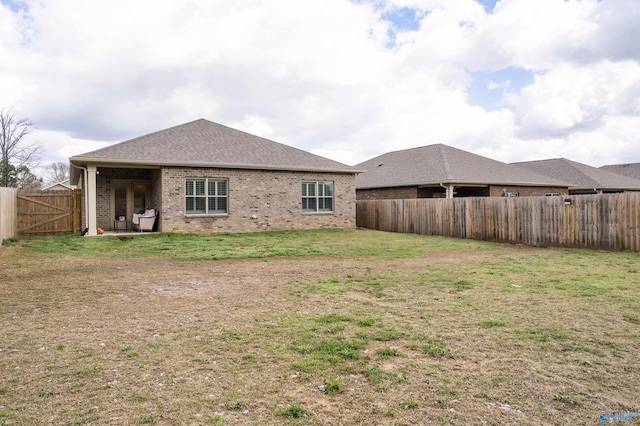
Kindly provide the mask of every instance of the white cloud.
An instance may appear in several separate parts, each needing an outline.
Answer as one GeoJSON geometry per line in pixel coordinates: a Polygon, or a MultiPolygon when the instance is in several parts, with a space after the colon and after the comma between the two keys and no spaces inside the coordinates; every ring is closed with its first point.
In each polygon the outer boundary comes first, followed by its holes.
{"type": "Polygon", "coordinates": [[[478,55],[477,64],[484,67],[499,66],[505,63],[512,64],[528,69],[545,69],[571,59],[570,57],[584,48],[597,31],[597,25],[584,18],[597,7],[597,0],[569,1],[545,0],[503,0],[496,4],[493,14],[484,21],[480,27],[474,51],[481,52],[485,49],[493,53],[498,59],[495,63],[483,61],[484,55],[478,55]]]}
{"type": "Polygon", "coordinates": [[[603,126],[603,120],[608,117],[626,118],[633,120],[640,112],[640,64],[630,61],[614,63],[605,61],[588,67],[564,66],[553,69],[543,76],[536,76],[533,84],[525,88],[515,102],[515,110],[518,133],[525,137],[549,136],[566,137],[573,133],[583,133],[597,130],[603,126]]]}
{"type": "Polygon", "coordinates": [[[201,117],[352,164],[387,151],[435,143],[445,143],[505,161],[525,160],[537,155],[595,161],[594,154],[603,145],[609,162],[640,161],[640,154],[629,148],[637,141],[640,91],[640,55],[637,41],[640,37],[640,12],[636,0],[500,0],[491,14],[473,0],[378,0],[353,2],[348,0],[182,1],[132,1],[30,0],[27,15],[0,4],[0,54],[13,60],[0,62],[0,88],[4,100],[36,123],[51,161],[201,117]],[[536,71],[535,81],[522,89],[508,86],[505,80],[494,80],[493,88],[506,90],[502,105],[489,112],[467,103],[467,93],[474,71],[493,71],[513,66],[536,71]],[[394,48],[387,48],[391,23],[383,18],[384,12],[404,7],[415,8],[420,25],[415,31],[396,30],[394,48]]]}

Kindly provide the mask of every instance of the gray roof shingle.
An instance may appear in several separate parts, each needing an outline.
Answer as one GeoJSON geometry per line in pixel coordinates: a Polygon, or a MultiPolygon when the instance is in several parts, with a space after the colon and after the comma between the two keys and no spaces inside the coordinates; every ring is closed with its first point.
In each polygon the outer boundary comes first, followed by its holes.
{"type": "Polygon", "coordinates": [[[640,163],[629,163],[625,164],[607,165],[600,167],[600,169],[615,173],[621,175],[631,177],[636,179],[640,179],[640,163]]]}
{"type": "Polygon", "coordinates": [[[553,159],[525,162],[511,163],[514,165],[523,169],[559,179],[572,182],[568,189],[575,190],[640,190],[640,180],[634,179],[630,177],[616,174],[609,171],[562,158],[557,159],[553,159]]]}
{"type": "Polygon", "coordinates": [[[292,147],[218,124],[204,119],[194,121],[138,137],[97,150],[72,157],[71,161],[75,163],[85,163],[89,162],[113,164],[193,166],[280,170],[294,170],[351,173],[358,173],[356,168],[292,147]]]}
{"type": "Polygon", "coordinates": [[[437,185],[441,183],[466,184],[483,184],[537,186],[549,186],[568,187],[567,183],[563,181],[520,169],[514,166],[442,144],[436,144],[427,146],[386,153],[354,166],[366,171],[356,177],[356,189],[425,185],[437,185]]]}

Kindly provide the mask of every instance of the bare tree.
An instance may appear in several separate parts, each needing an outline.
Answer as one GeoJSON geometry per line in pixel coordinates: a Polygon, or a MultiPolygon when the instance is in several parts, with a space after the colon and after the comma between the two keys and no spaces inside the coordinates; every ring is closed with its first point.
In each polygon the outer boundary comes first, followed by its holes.
{"type": "Polygon", "coordinates": [[[46,176],[46,184],[53,184],[64,181],[69,179],[69,163],[60,161],[51,164],[47,167],[46,176]]]}
{"type": "Polygon", "coordinates": [[[42,147],[34,143],[28,144],[23,140],[34,130],[33,123],[27,118],[17,118],[12,108],[8,109],[3,108],[0,112],[0,186],[19,186],[14,183],[18,177],[18,170],[32,169],[36,167],[42,153],[42,147]]]}

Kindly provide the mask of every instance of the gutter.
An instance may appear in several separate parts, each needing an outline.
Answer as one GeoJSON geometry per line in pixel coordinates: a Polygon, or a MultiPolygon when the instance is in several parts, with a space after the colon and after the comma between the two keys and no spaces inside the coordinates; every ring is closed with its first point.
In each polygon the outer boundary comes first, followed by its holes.
{"type": "Polygon", "coordinates": [[[355,169],[336,169],[324,167],[314,167],[256,164],[230,163],[193,162],[187,161],[164,161],[142,160],[120,160],[100,158],[84,157],[71,157],[70,162],[94,163],[114,166],[129,167],[133,165],[140,166],[152,166],[195,167],[212,168],[265,170],[321,172],[326,173],[356,174],[365,172],[365,170],[355,169]]]}

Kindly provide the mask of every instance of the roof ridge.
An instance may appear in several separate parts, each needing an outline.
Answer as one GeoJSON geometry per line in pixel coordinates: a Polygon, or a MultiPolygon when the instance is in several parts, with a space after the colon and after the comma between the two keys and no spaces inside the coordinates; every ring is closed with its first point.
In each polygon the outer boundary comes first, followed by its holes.
{"type": "Polygon", "coordinates": [[[633,163],[624,163],[610,164],[606,164],[599,167],[599,168],[616,167],[623,167],[636,166],[640,166],[640,162],[635,162],[633,163]]]}
{"type": "Polygon", "coordinates": [[[449,180],[453,179],[453,175],[451,169],[445,150],[446,145],[442,144],[437,144],[439,145],[438,147],[440,151],[442,159],[443,159],[443,165],[447,179],[449,180]]]}
{"type": "Polygon", "coordinates": [[[443,145],[442,143],[436,143],[434,144],[430,144],[416,147],[406,148],[386,152],[379,155],[385,155],[402,152],[415,150],[415,151],[434,146],[443,145]]]}
{"type": "Polygon", "coordinates": [[[563,162],[569,166],[569,167],[580,175],[584,176],[588,182],[595,188],[593,189],[600,188],[607,185],[601,182],[582,169],[576,165],[583,165],[588,167],[592,167],[585,164],[580,163],[564,158],[558,159],[563,162]]]}
{"type": "Polygon", "coordinates": [[[508,163],[506,164],[518,165],[516,164],[533,163],[548,162],[552,161],[567,160],[566,158],[562,157],[557,157],[555,158],[542,159],[534,160],[530,160],[520,161],[508,163]]]}

